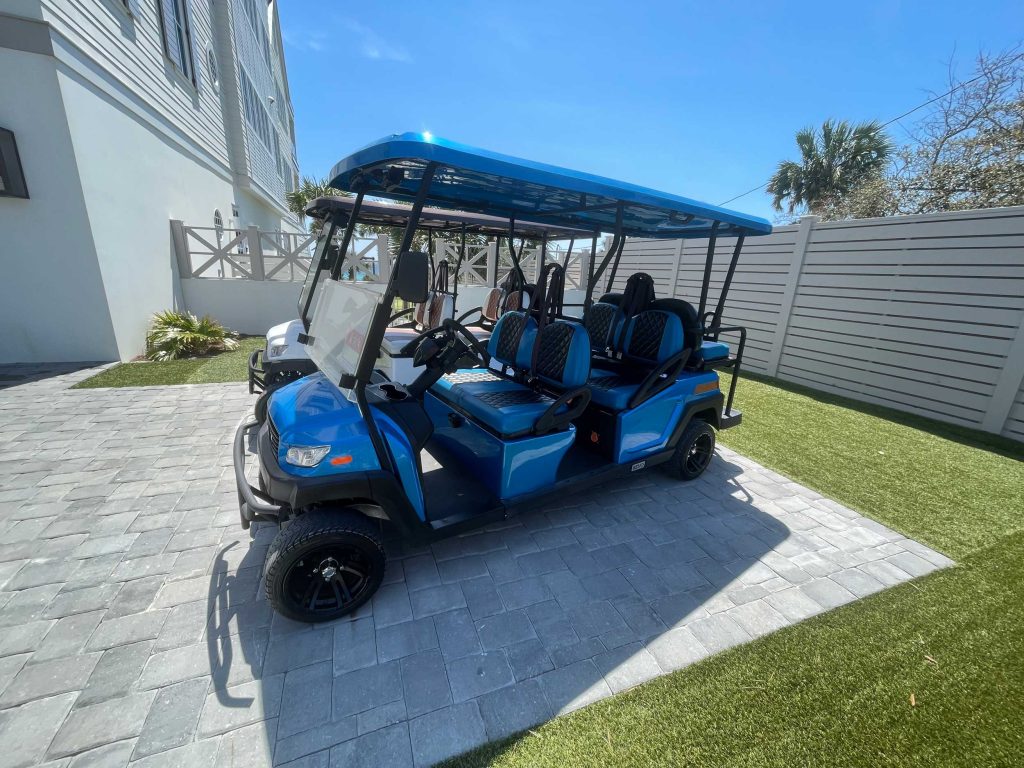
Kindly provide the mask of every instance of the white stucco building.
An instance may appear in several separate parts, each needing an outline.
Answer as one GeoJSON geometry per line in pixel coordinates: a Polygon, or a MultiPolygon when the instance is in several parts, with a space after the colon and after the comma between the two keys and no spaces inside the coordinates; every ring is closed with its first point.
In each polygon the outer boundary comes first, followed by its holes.
{"type": "Polygon", "coordinates": [[[169,221],[176,218],[194,225],[213,226],[217,216],[227,228],[254,226],[271,229],[298,227],[284,206],[284,196],[297,182],[293,117],[275,0],[0,0],[0,128],[13,132],[29,197],[7,196],[0,186],[0,362],[125,360],[143,352],[146,326],[153,312],[177,305],[178,284],[169,221]]]}

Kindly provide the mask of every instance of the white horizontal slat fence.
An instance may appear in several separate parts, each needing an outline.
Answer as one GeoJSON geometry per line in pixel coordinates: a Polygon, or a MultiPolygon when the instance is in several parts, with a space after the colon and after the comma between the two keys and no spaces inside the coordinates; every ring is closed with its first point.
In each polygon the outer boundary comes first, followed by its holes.
{"type": "MultiPolygon", "coordinates": [[[[732,285],[723,323],[748,327],[746,368],[824,391],[1024,440],[1024,208],[1001,209],[824,223],[808,216],[796,226],[777,227],[771,236],[747,239],[732,285]]],[[[612,290],[621,290],[629,273],[646,270],[655,278],[658,296],[676,296],[697,306],[708,240],[669,241],[629,240],[612,290]]],[[[707,309],[714,310],[735,239],[719,239],[707,309]]]]}

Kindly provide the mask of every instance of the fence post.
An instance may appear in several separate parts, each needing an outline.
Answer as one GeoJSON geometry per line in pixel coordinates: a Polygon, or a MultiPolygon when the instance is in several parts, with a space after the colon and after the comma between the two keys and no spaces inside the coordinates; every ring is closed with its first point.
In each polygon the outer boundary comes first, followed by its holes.
{"type": "Polygon", "coordinates": [[[389,238],[387,234],[379,233],[377,236],[377,246],[378,270],[380,281],[386,283],[390,278],[392,264],[390,255],[389,238]]]}
{"type": "Polygon", "coordinates": [[[182,220],[170,220],[172,241],[177,261],[179,274],[179,278],[192,278],[193,274],[191,261],[187,247],[187,238],[182,220]]]}
{"type": "Polygon", "coordinates": [[[815,223],[821,219],[817,216],[803,216],[800,221],[791,262],[779,309],[779,320],[775,330],[767,362],[767,375],[775,377],[777,373],[786,338],[792,310],[800,279],[807,246],[815,223]]]}
{"type": "Polygon", "coordinates": [[[1015,398],[1024,380],[1024,315],[1021,321],[1004,363],[1003,368],[988,403],[981,427],[984,431],[1000,434],[1003,429],[1013,407],[1015,398]]]}
{"type": "Polygon", "coordinates": [[[247,237],[249,250],[251,275],[253,280],[260,281],[265,280],[265,273],[261,237],[258,227],[250,226],[247,230],[247,237]]]}
{"type": "Polygon", "coordinates": [[[589,249],[581,249],[577,262],[580,272],[580,277],[579,281],[580,289],[586,291],[586,284],[589,277],[589,273],[592,254],[589,249]]]}
{"type": "Polygon", "coordinates": [[[669,297],[674,298],[676,297],[678,274],[682,257],[684,239],[678,239],[676,247],[669,286],[669,297]]]}
{"type": "Polygon", "coordinates": [[[490,241],[487,246],[486,257],[486,284],[492,287],[496,287],[497,283],[497,245],[495,241],[490,241]]]}

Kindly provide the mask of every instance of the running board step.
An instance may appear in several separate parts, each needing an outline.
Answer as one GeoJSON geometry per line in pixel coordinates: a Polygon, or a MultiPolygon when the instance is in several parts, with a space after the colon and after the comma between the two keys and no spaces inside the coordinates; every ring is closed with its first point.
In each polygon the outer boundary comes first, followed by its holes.
{"type": "Polygon", "coordinates": [[[742,422],[742,412],[737,409],[731,409],[721,415],[720,429],[725,429],[737,426],[742,422]]]}

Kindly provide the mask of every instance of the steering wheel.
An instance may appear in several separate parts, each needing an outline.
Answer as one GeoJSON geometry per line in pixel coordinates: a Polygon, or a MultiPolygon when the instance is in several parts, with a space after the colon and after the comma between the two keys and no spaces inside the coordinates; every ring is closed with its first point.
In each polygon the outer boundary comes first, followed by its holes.
{"type": "Polygon", "coordinates": [[[489,366],[491,358],[487,349],[469,330],[453,319],[445,318],[440,326],[423,331],[401,348],[400,353],[406,355],[412,353],[414,366],[424,365],[450,349],[455,341],[459,340],[479,357],[485,366],[489,366]]]}

